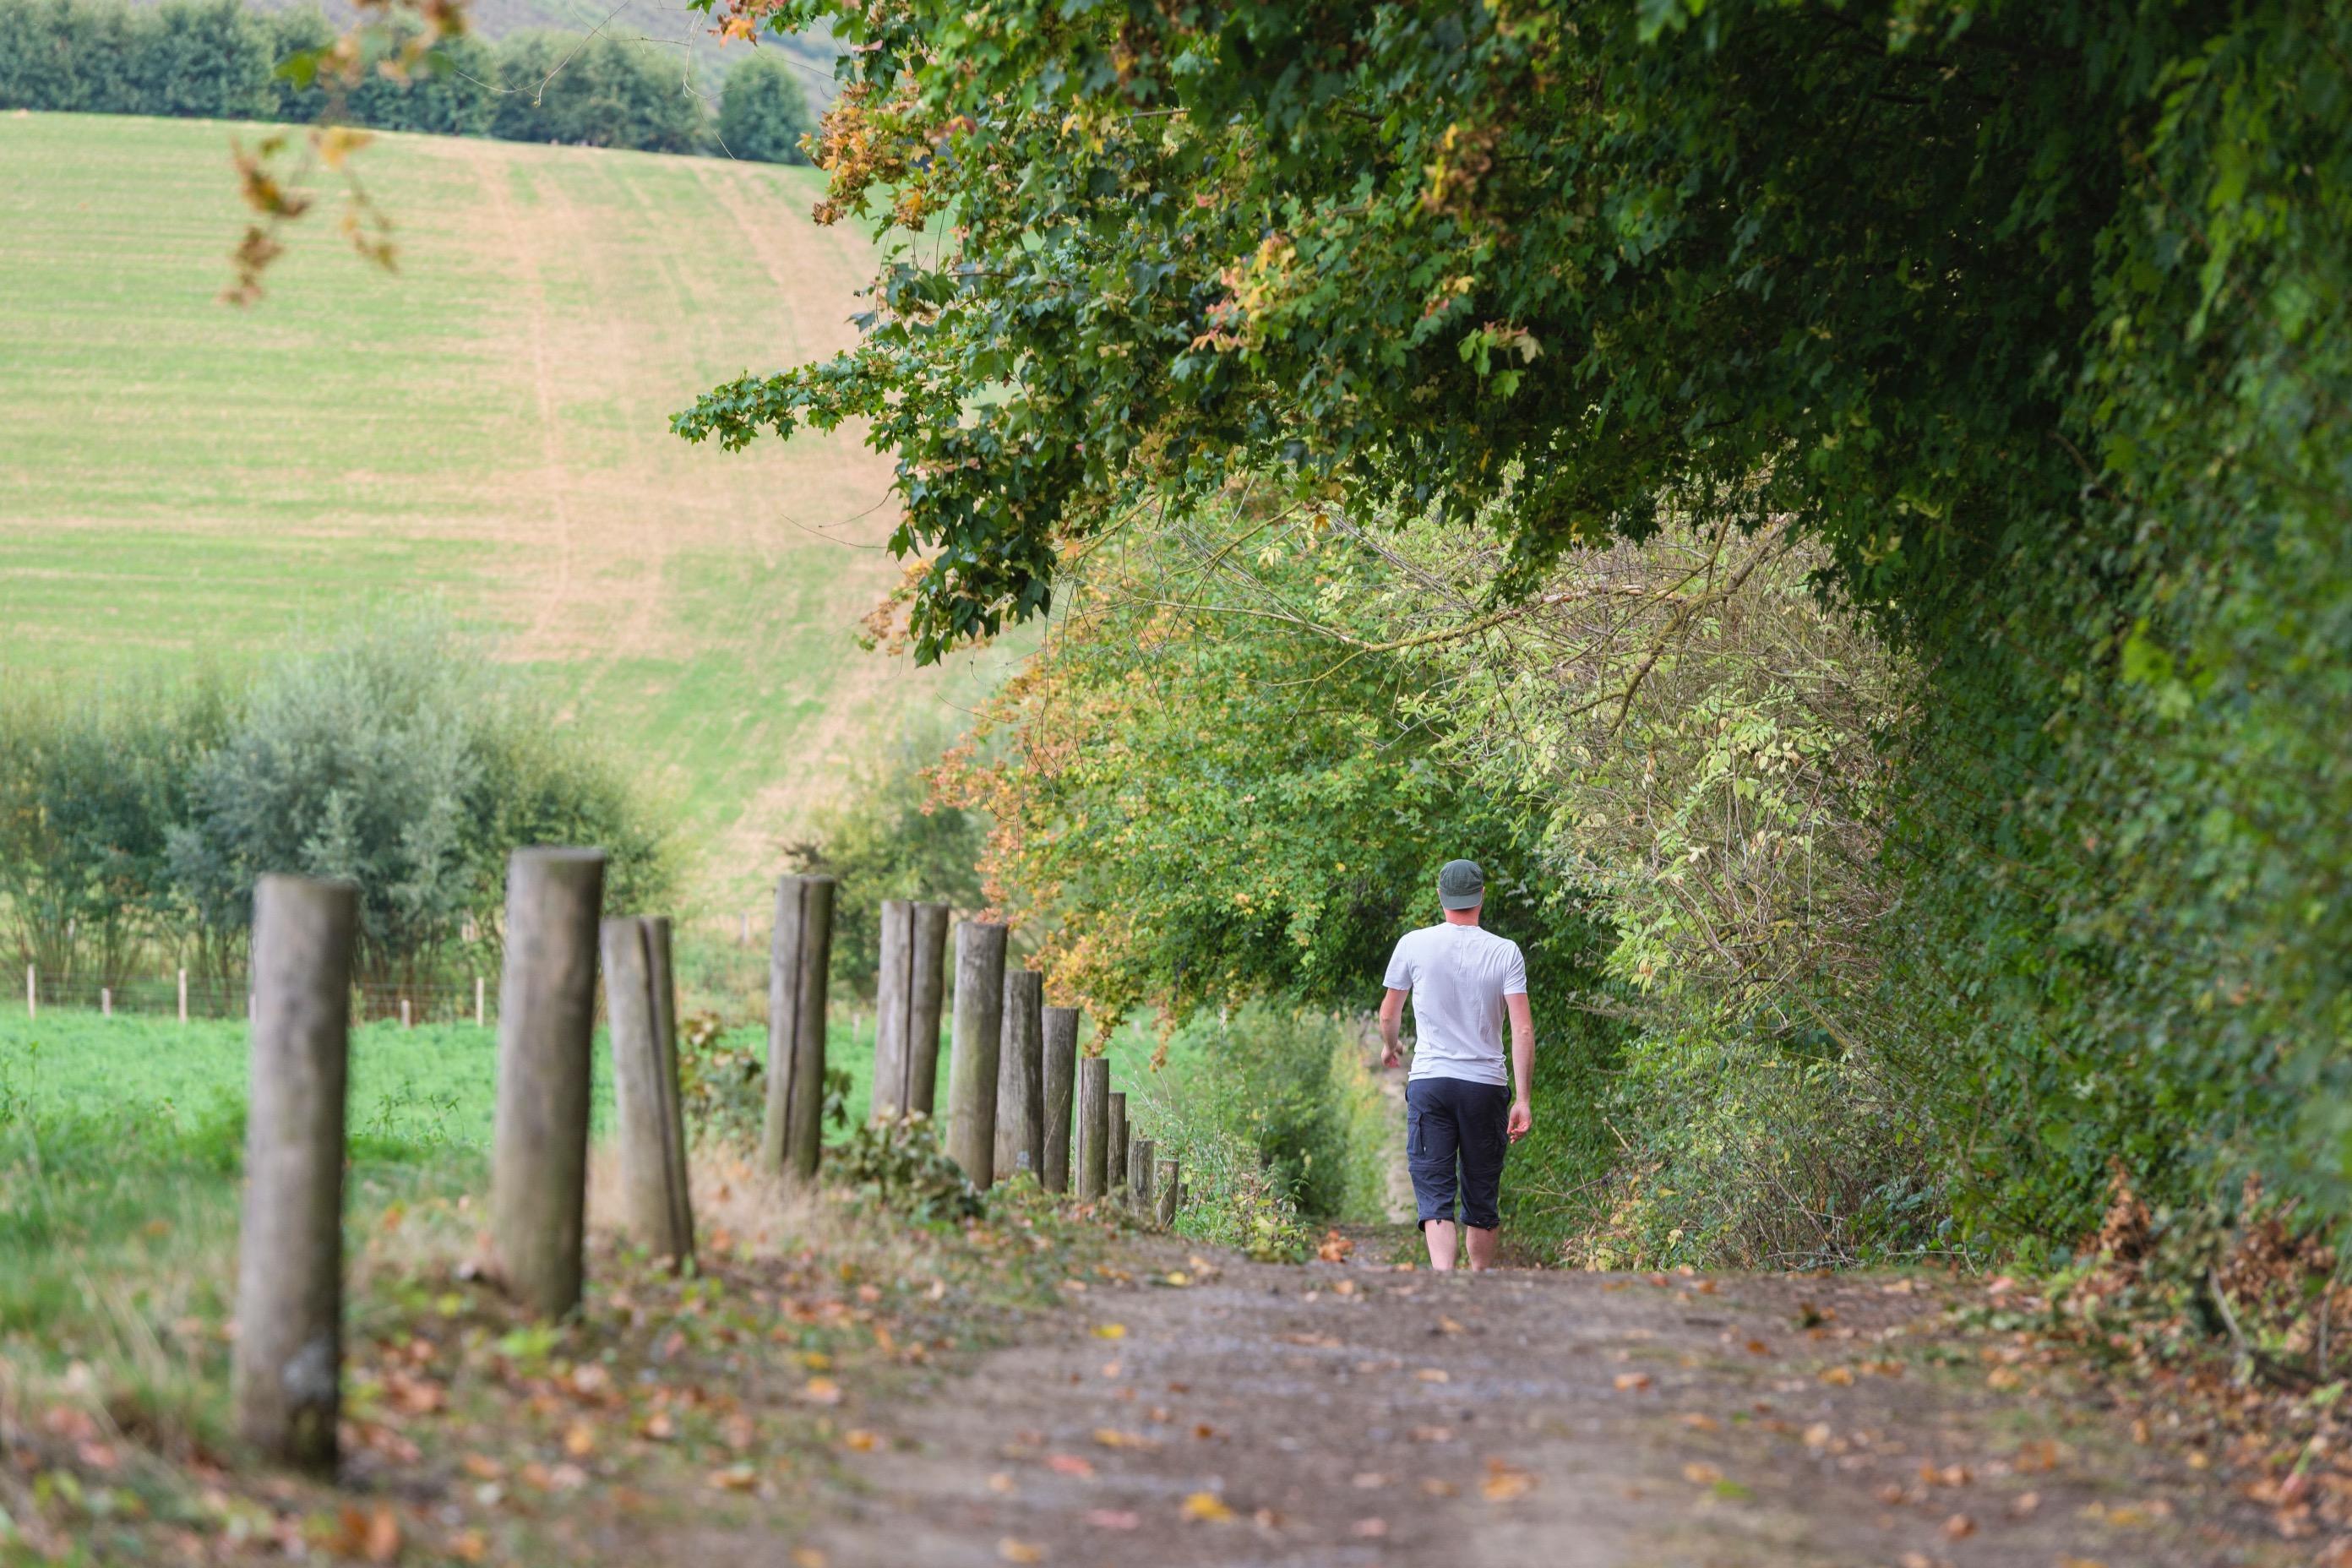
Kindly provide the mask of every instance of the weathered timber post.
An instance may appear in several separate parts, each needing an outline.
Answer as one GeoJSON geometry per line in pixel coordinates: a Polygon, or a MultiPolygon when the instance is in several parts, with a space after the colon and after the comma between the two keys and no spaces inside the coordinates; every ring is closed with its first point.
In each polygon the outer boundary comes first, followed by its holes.
{"type": "Polygon", "coordinates": [[[1150,1139],[1133,1140],[1134,1179],[1129,1196],[1130,1207],[1140,1216],[1150,1217],[1153,1210],[1152,1185],[1156,1168],[1155,1160],[1156,1142],[1150,1139]]]}
{"type": "Polygon", "coordinates": [[[992,1182],[999,1052],[1003,1007],[1003,971],[1008,929],[1001,924],[965,921],[958,929],[948,1152],[975,1185],[985,1189],[992,1182]]]}
{"type": "Polygon", "coordinates": [[[1124,1200],[1129,1181],[1129,1131],[1126,1112],[1126,1096],[1124,1092],[1115,1091],[1109,1094],[1109,1127],[1107,1149],[1104,1196],[1115,1202],[1124,1200]]]}
{"type": "Polygon", "coordinates": [[[187,972],[184,967],[177,971],[177,1005],[178,1022],[184,1026],[188,1021],[188,996],[187,972]]]}
{"type": "Polygon", "coordinates": [[[508,879],[491,1196],[493,1245],[506,1285],[533,1312],[559,1318],[575,1309],[580,1300],[598,930],[606,859],[600,849],[532,847],[512,853],[508,879]]]}
{"type": "Polygon", "coordinates": [[[1178,1159],[1172,1156],[1160,1157],[1157,1171],[1157,1205],[1156,1222],[1159,1229],[1165,1231],[1172,1228],[1181,1198],[1181,1177],[1178,1159]]]}
{"type": "Polygon", "coordinates": [[[908,1109],[930,1115],[935,1113],[939,1053],[947,994],[945,955],[951,918],[950,907],[942,903],[919,903],[914,906],[912,1005],[908,1026],[908,1109]]]}
{"type": "Polygon", "coordinates": [[[1073,1104],[1080,1016],[1076,1009],[1046,1006],[1043,1011],[1043,1081],[1045,1121],[1041,1177],[1046,1191],[1066,1193],[1070,1188],[1073,1104]]]}
{"type": "Polygon", "coordinates": [[[944,994],[943,959],[950,910],[945,905],[887,900],[881,916],[881,962],[877,996],[875,1086],[872,1102],[875,1115],[935,1112],[940,1026],[944,994]]]}
{"type": "Polygon", "coordinates": [[[1077,1062],[1078,1103],[1076,1149],[1076,1191],[1081,1202],[1098,1202],[1107,1190],[1109,1129],[1109,1062],[1103,1057],[1087,1057],[1077,1062]]]}
{"type": "Polygon", "coordinates": [[[825,1056],[826,1001],[835,879],[788,875],[778,881],[771,959],[767,1103],[762,1142],[762,1166],[801,1183],[814,1182],[820,1155],[825,1056]]]}
{"type": "Polygon", "coordinates": [[[667,917],[647,917],[645,922],[656,1040],[660,1048],[660,1065],[656,1086],[663,1097],[664,1151],[668,1173],[668,1185],[675,1208],[671,1225],[682,1248],[680,1263],[691,1262],[694,1246],[689,1166],[682,1102],[681,1079],[677,1037],[677,1010],[671,920],[667,917]]]}
{"type": "Polygon", "coordinates": [[[112,1012],[110,987],[100,986],[101,1016],[111,1018],[112,1012]]]}
{"type": "Polygon", "coordinates": [[[1034,970],[1008,971],[1005,976],[997,1087],[998,1100],[993,1155],[996,1178],[1003,1181],[1020,1170],[1042,1176],[1044,1111],[1042,1036],[1043,975],[1034,970]]]}
{"type": "Polygon", "coordinates": [[[399,1009],[401,1026],[404,1029],[414,1028],[412,1004],[410,999],[404,996],[400,999],[399,1009]]]}
{"type": "Polygon", "coordinates": [[[474,978],[474,1003],[475,1019],[478,1028],[486,1026],[486,990],[484,978],[477,973],[474,978]]]}
{"type": "Polygon", "coordinates": [[[257,996],[251,1040],[246,1184],[241,1216],[232,1378],[236,1420],[241,1436],[273,1459],[326,1472],[334,1468],[340,1409],[343,1177],[347,1103],[350,973],[359,904],[356,885],[266,874],[256,883],[251,960],[257,996]]]}
{"type": "Polygon", "coordinates": [[[653,1254],[681,1268],[691,1259],[691,1236],[680,1223],[685,1211],[682,1168],[673,1168],[671,1116],[675,1094],[663,1091],[668,1066],[664,1055],[656,992],[656,970],[649,921],[631,916],[604,920],[600,935],[614,1080],[624,1226],[628,1234],[653,1254]]]}

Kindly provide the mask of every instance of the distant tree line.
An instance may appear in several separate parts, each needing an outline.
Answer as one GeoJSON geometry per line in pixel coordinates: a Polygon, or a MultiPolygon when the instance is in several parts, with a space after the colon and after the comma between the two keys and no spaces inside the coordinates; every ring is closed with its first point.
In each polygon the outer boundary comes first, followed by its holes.
{"type": "Polygon", "coordinates": [[[422,622],[377,630],[325,651],[284,661],[248,685],[205,679],[70,697],[19,680],[0,685],[0,942],[47,976],[112,985],[143,970],[177,964],[214,979],[242,973],[255,878],[271,870],[352,879],[362,890],[359,974],[367,983],[429,982],[451,965],[468,928],[491,945],[499,941],[505,861],[512,847],[538,843],[601,845],[611,855],[607,894],[615,908],[660,908],[674,888],[674,851],[664,829],[616,772],[559,725],[531,690],[442,626],[422,622]]]}
{"type": "Polygon", "coordinates": [[[0,108],[310,122],[331,112],[350,123],[379,129],[670,153],[711,153],[771,163],[805,163],[799,142],[814,124],[805,96],[780,51],[751,52],[727,73],[718,110],[686,85],[677,57],[653,45],[540,30],[516,33],[494,43],[470,37],[446,41],[404,79],[373,71],[338,103],[327,89],[280,65],[332,44],[340,33],[314,5],[278,13],[258,12],[236,0],[170,0],[157,7],[135,7],[121,0],[0,0],[0,108]]]}

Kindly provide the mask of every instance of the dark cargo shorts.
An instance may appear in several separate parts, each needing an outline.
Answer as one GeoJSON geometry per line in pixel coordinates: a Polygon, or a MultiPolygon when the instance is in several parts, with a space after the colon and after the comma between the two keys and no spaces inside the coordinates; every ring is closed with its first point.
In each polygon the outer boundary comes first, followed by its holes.
{"type": "Polygon", "coordinates": [[[1508,1143],[1509,1088],[1444,1077],[1428,1077],[1410,1080],[1406,1091],[1408,1112],[1408,1159],[1420,1224],[1455,1220],[1458,1187],[1462,1223],[1477,1229],[1497,1229],[1500,1181],[1508,1143]]]}

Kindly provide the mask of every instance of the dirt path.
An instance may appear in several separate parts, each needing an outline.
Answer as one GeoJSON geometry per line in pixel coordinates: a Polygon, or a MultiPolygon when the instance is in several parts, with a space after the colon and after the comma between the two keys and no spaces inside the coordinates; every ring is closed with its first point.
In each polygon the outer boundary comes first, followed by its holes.
{"type": "Polygon", "coordinates": [[[2296,1562],[2221,1486],[2134,1442],[2125,1422],[2055,1384],[1989,1387],[1979,1347],[1955,1350],[1937,1329],[1939,1304],[1905,1282],[1743,1278],[1714,1281],[1521,1272],[1443,1277],[1363,1266],[1216,1264],[1147,1242],[1125,1274],[1093,1279],[1024,1346],[995,1353],[922,1403],[867,1415],[880,1444],[852,1459],[854,1499],[772,1561],[840,1568],[987,1563],[1353,1565],[1443,1563],[1458,1568],[1849,1564],[2142,1568],[2296,1562]]]}

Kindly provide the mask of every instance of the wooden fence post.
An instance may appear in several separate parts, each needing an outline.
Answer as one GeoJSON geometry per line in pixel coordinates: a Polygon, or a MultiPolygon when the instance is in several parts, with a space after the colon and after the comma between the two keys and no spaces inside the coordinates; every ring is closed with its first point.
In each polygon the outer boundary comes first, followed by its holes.
{"type": "Polygon", "coordinates": [[[799,1183],[814,1181],[821,1150],[831,923],[836,879],[827,877],[785,876],[777,884],[771,956],[768,1082],[762,1143],[762,1166],[799,1183]]]}
{"type": "Polygon", "coordinates": [[[492,1240],[506,1285],[530,1310],[551,1319],[571,1312],[580,1302],[598,929],[606,858],[597,849],[531,847],[512,853],[508,878],[492,1178],[492,1240]]]}
{"type": "Polygon", "coordinates": [[[628,1233],[653,1254],[682,1270],[691,1259],[692,1245],[683,1164],[672,1156],[683,1151],[676,1122],[677,1099],[673,1062],[665,1055],[659,992],[665,983],[660,962],[667,953],[656,954],[653,921],[625,917],[603,921],[600,934],[614,1068],[624,1223],[628,1233]]]}
{"type": "Polygon", "coordinates": [[[404,996],[400,999],[399,1013],[402,1029],[410,1029],[414,1027],[412,1004],[410,999],[404,996]]]}
{"type": "Polygon", "coordinates": [[[1134,1175],[1129,1195],[1129,1205],[1139,1216],[1149,1217],[1153,1211],[1152,1186],[1156,1168],[1155,1162],[1156,1142],[1150,1139],[1136,1139],[1132,1142],[1134,1175]]]}
{"type": "Polygon", "coordinates": [[[1109,1063],[1106,1058],[1089,1056],[1077,1062],[1078,1103],[1076,1149],[1076,1192],[1081,1202],[1100,1202],[1107,1189],[1109,1128],[1109,1063]]]}
{"type": "Polygon", "coordinates": [[[884,900],[880,909],[873,1087],[870,1099],[870,1115],[877,1119],[894,1119],[912,1109],[913,1095],[910,1088],[912,1001],[914,979],[914,905],[908,900],[884,900]]]}
{"type": "Polygon", "coordinates": [[[341,1347],[343,1174],[347,1107],[350,973],[358,910],[356,885],[266,874],[256,883],[251,956],[257,997],[251,1042],[245,1187],[240,1228],[232,1381],[237,1427],[244,1437],[273,1459],[331,1473],[336,1460],[341,1347]]]}
{"type": "Polygon", "coordinates": [[[1043,975],[1034,970],[1010,970],[1004,975],[993,1162],[996,1179],[1003,1180],[1023,1170],[1042,1177],[1044,1119],[1042,1016],[1043,975]]]}
{"type": "Polygon", "coordinates": [[[112,1013],[110,987],[100,986],[101,1016],[110,1018],[112,1013]]]}
{"type": "Polygon", "coordinates": [[[1109,1094],[1109,1125],[1107,1149],[1104,1196],[1115,1202],[1123,1201],[1129,1182],[1129,1131],[1126,1111],[1126,1094],[1115,1090],[1109,1094]]]}
{"type": "Polygon", "coordinates": [[[1008,929],[992,922],[963,921],[958,929],[948,1152],[975,1185],[984,1189],[992,1183],[999,1059],[1003,1011],[1003,973],[1008,929]]]}
{"type": "Polygon", "coordinates": [[[188,1021],[188,996],[187,972],[184,967],[177,971],[177,1004],[178,1022],[184,1026],[188,1021]]]}
{"type": "Polygon", "coordinates": [[[1172,1229],[1181,1197],[1181,1179],[1179,1161],[1172,1155],[1159,1159],[1157,1173],[1157,1212],[1155,1216],[1158,1228],[1164,1231],[1172,1229]]]}
{"type": "Polygon", "coordinates": [[[683,1247],[685,1259],[691,1260],[694,1246],[689,1164],[683,1111],[680,1061],[677,1045],[672,921],[667,916],[647,917],[646,923],[656,1038],[662,1053],[657,1084],[664,1096],[665,1142],[676,1209],[672,1226],[683,1247]]]}
{"type": "Polygon", "coordinates": [[[486,1026],[485,984],[484,978],[478,973],[474,977],[474,1004],[475,1018],[478,1028],[486,1026]]]}
{"type": "Polygon", "coordinates": [[[1066,1194],[1070,1189],[1074,1094],[1080,1015],[1076,1009],[1046,1006],[1043,1011],[1043,1079],[1045,1122],[1041,1177],[1046,1191],[1066,1194]]]}

